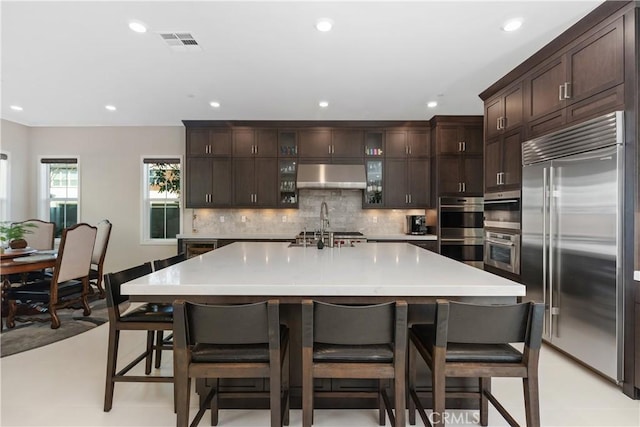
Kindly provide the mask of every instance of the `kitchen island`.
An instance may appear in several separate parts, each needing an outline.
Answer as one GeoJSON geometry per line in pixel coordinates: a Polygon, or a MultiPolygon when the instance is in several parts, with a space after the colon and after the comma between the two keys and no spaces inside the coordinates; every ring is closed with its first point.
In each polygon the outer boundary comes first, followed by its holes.
{"type": "MultiPolygon", "coordinates": [[[[177,298],[206,303],[247,303],[273,298],[280,299],[281,319],[291,328],[291,387],[292,407],[300,407],[301,361],[301,300],[312,299],[340,303],[378,303],[401,299],[409,304],[409,323],[433,322],[433,303],[437,297],[483,303],[512,303],[525,294],[524,286],[407,243],[364,243],[349,247],[318,249],[314,246],[292,246],[288,243],[236,242],[124,284],[121,291],[135,301],[171,302],[177,298]]],[[[318,390],[342,391],[355,389],[376,390],[376,380],[326,380],[315,383],[318,390]]],[[[261,379],[251,381],[231,379],[222,385],[231,391],[263,391],[269,386],[261,379]]],[[[375,407],[377,400],[321,399],[316,407],[375,407]]],[[[268,407],[268,401],[229,399],[221,401],[222,407],[268,407]]],[[[196,382],[196,389],[203,400],[209,389],[206,379],[196,382]]],[[[419,369],[420,380],[419,389],[430,389],[430,377],[419,369]]],[[[476,382],[460,379],[454,387],[476,387],[476,382]]],[[[469,407],[467,402],[453,402],[450,407],[469,407]]]]}
{"type": "Polygon", "coordinates": [[[355,299],[359,302],[387,301],[398,298],[406,299],[410,303],[433,302],[435,297],[511,302],[525,294],[525,286],[406,243],[368,243],[347,247],[318,249],[314,246],[292,246],[288,243],[237,242],[127,283],[123,285],[122,292],[131,296],[134,301],[170,302],[177,298],[208,302],[258,300],[265,297],[278,297],[285,303],[295,303],[307,298],[340,301],[355,299]]]}

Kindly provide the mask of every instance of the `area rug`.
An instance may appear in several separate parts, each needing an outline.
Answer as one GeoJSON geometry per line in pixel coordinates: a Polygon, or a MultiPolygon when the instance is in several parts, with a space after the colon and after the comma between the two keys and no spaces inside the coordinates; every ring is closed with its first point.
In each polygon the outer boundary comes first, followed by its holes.
{"type": "MultiPolygon", "coordinates": [[[[51,329],[50,322],[43,323],[39,322],[16,322],[15,328],[11,329],[4,327],[0,336],[0,357],[4,357],[39,347],[74,336],[108,322],[108,317],[106,305],[106,300],[94,300],[90,304],[92,310],[90,316],[83,317],[83,310],[62,309],[58,311],[61,322],[61,326],[57,329],[51,329]]],[[[50,319],[48,313],[36,316],[45,319],[50,319]]]]}

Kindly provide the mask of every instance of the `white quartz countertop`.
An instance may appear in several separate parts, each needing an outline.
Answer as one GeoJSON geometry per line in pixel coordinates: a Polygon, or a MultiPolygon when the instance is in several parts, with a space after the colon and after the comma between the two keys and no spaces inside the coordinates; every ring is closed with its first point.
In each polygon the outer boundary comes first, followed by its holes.
{"type": "Polygon", "coordinates": [[[289,233],[272,233],[268,234],[256,233],[251,234],[245,233],[235,233],[231,234],[215,233],[188,233],[186,234],[178,234],[176,238],[183,239],[209,239],[232,240],[294,240],[297,234],[289,233]]]}
{"type": "MultiPolygon", "coordinates": [[[[177,235],[177,238],[188,239],[209,239],[232,240],[294,240],[298,233],[292,234],[291,233],[287,234],[278,233],[270,234],[245,234],[241,233],[231,234],[207,233],[193,233],[189,234],[181,234],[177,235]]],[[[422,235],[410,235],[397,233],[399,234],[373,234],[375,235],[365,234],[365,238],[372,240],[395,240],[414,241],[412,240],[422,241],[437,240],[437,236],[432,234],[422,235]]]]}
{"type": "Polygon", "coordinates": [[[301,296],[525,296],[525,286],[442,256],[407,243],[369,243],[340,248],[290,247],[288,243],[266,242],[237,242],[123,284],[122,293],[132,295],[224,295],[301,296]]]}
{"type": "Polygon", "coordinates": [[[420,235],[396,234],[373,235],[367,234],[366,236],[368,240],[376,240],[380,241],[389,240],[415,241],[432,241],[437,240],[437,236],[432,234],[420,235]]]}
{"type": "Polygon", "coordinates": [[[640,271],[634,271],[634,280],[636,281],[640,281],[640,271]]]}

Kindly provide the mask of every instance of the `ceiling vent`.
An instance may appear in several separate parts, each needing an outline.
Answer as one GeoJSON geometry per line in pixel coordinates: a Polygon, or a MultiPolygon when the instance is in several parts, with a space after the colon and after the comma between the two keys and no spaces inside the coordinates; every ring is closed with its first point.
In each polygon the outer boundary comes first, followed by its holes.
{"type": "Polygon", "coordinates": [[[160,32],[159,34],[165,42],[172,50],[180,52],[190,52],[201,51],[202,49],[191,33],[187,32],[160,32]]]}

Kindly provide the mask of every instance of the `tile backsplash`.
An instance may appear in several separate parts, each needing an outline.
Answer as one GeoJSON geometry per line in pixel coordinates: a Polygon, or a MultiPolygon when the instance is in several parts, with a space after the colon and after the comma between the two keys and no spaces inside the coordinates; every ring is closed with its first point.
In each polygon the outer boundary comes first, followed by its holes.
{"type": "Polygon", "coordinates": [[[192,224],[185,224],[185,232],[232,234],[242,233],[249,234],[288,234],[295,235],[305,228],[310,231],[320,228],[320,206],[323,201],[327,203],[329,209],[330,231],[359,231],[367,235],[400,234],[405,232],[405,215],[425,214],[425,209],[362,209],[362,190],[332,190],[300,189],[299,194],[299,209],[193,209],[192,224]]]}

